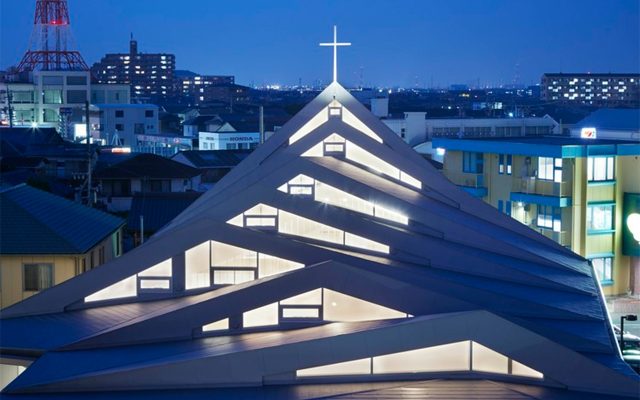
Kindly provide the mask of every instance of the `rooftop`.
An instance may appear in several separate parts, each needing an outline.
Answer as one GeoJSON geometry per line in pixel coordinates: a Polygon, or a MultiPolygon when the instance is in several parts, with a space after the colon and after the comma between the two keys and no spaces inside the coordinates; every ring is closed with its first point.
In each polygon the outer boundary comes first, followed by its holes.
{"type": "Polygon", "coordinates": [[[93,247],[124,224],[123,220],[106,213],[22,184],[0,192],[0,254],[83,254],[93,247]]]}
{"type": "Polygon", "coordinates": [[[640,132],[640,109],[636,108],[629,109],[600,109],[588,115],[588,116],[577,123],[577,127],[593,127],[604,130],[625,131],[640,132]]]}
{"type": "Polygon", "coordinates": [[[187,159],[195,168],[209,168],[232,167],[238,164],[248,156],[253,150],[189,150],[177,153],[173,158],[180,155],[187,159]]]}
{"type": "Polygon", "coordinates": [[[104,168],[97,170],[94,176],[99,179],[138,178],[162,179],[177,178],[191,178],[200,174],[199,170],[175,161],[153,154],[137,154],[134,156],[126,159],[120,162],[104,168]]]}
{"type": "Polygon", "coordinates": [[[173,193],[135,193],[133,197],[131,208],[127,221],[127,228],[131,230],[140,230],[140,217],[144,216],[144,228],[145,232],[156,232],[172,220],[203,194],[200,192],[177,192],[173,193]]]}

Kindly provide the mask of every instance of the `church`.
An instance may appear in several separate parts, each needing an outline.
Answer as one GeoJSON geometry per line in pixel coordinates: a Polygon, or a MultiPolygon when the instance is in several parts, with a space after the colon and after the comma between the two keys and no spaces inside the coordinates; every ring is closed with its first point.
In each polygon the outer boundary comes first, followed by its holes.
{"type": "Polygon", "coordinates": [[[559,399],[615,399],[637,396],[640,380],[622,360],[592,267],[586,260],[457,188],[349,94],[337,81],[337,46],[334,32],[334,82],[209,191],[143,245],[117,259],[7,308],[2,312],[0,343],[3,368],[15,366],[17,376],[1,392],[6,399],[72,399],[79,398],[138,399],[186,399],[445,398],[455,392],[462,398],[559,399]]]}

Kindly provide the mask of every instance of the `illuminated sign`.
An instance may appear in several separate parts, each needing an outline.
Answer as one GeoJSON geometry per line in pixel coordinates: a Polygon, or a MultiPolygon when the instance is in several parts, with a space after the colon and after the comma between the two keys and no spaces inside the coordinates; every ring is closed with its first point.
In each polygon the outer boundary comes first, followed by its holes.
{"type": "Polygon", "coordinates": [[[131,148],[129,147],[115,147],[117,148],[112,148],[111,151],[113,153],[131,153],[131,148]]]}
{"type": "Polygon", "coordinates": [[[588,127],[586,128],[582,128],[580,137],[584,139],[596,139],[596,132],[597,134],[596,128],[592,127],[588,127]]]}
{"type": "Polygon", "coordinates": [[[640,193],[624,193],[623,201],[622,232],[622,254],[630,256],[640,256],[640,193]]]}

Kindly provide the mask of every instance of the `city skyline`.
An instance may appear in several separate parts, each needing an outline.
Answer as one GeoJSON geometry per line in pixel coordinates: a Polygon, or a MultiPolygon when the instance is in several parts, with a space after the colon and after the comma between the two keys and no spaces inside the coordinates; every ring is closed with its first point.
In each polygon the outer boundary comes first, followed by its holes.
{"type": "MultiPolygon", "coordinates": [[[[455,1],[448,3],[406,1],[391,3],[381,1],[325,2],[319,5],[301,1],[249,2],[213,5],[203,0],[191,0],[186,7],[176,7],[174,2],[142,0],[135,2],[96,0],[89,3],[71,0],[69,6],[76,46],[90,66],[107,53],[127,52],[130,32],[138,40],[140,51],[148,53],[163,52],[176,54],[176,68],[214,75],[235,75],[238,83],[248,85],[280,84],[284,85],[329,83],[331,79],[331,52],[317,44],[332,39],[332,25],[338,25],[340,39],[354,44],[340,51],[340,78],[343,83],[357,85],[438,87],[461,83],[475,86],[538,83],[544,72],[637,72],[640,68],[639,7],[636,1],[618,1],[612,6],[604,1],[560,2],[455,1]],[[100,24],[91,21],[100,14],[100,24]]],[[[1,4],[2,69],[17,64],[27,48],[33,21],[33,2],[6,0],[1,4]]]]}

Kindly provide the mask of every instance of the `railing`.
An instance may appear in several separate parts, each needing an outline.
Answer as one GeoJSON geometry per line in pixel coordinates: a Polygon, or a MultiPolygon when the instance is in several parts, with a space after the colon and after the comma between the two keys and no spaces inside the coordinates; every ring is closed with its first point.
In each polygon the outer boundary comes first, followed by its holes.
{"type": "Polygon", "coordinates": [[[537,179],[536,177],[525,177],[523,178],[514,178],[512,185],[512,192],[550,196],[567,197],[571,196],[572,189],[569,182],[557,182],[546,180],[537,179]]]}
{"type": "Polygon", "coordinates": [[[469,187],[476,188],[480,188],[485,187],[484,182],[484,178],[483,174],[469,173],[458,172],[448,171],[444,171],[445,176],[453,183],[459,186],[469,187]]]}
{"type": "Polygon", "coordinates": [[[566,231],[562,231],[558,232],[553,230],[549,228],[542,228],[536,225],[535,221],[534,223],[530,224],[529,227],[537,231],[541,234],[550,239],[553,240],[563,246],[570,247],[571,245],[571,239],[570,232],[566,231]]]}

